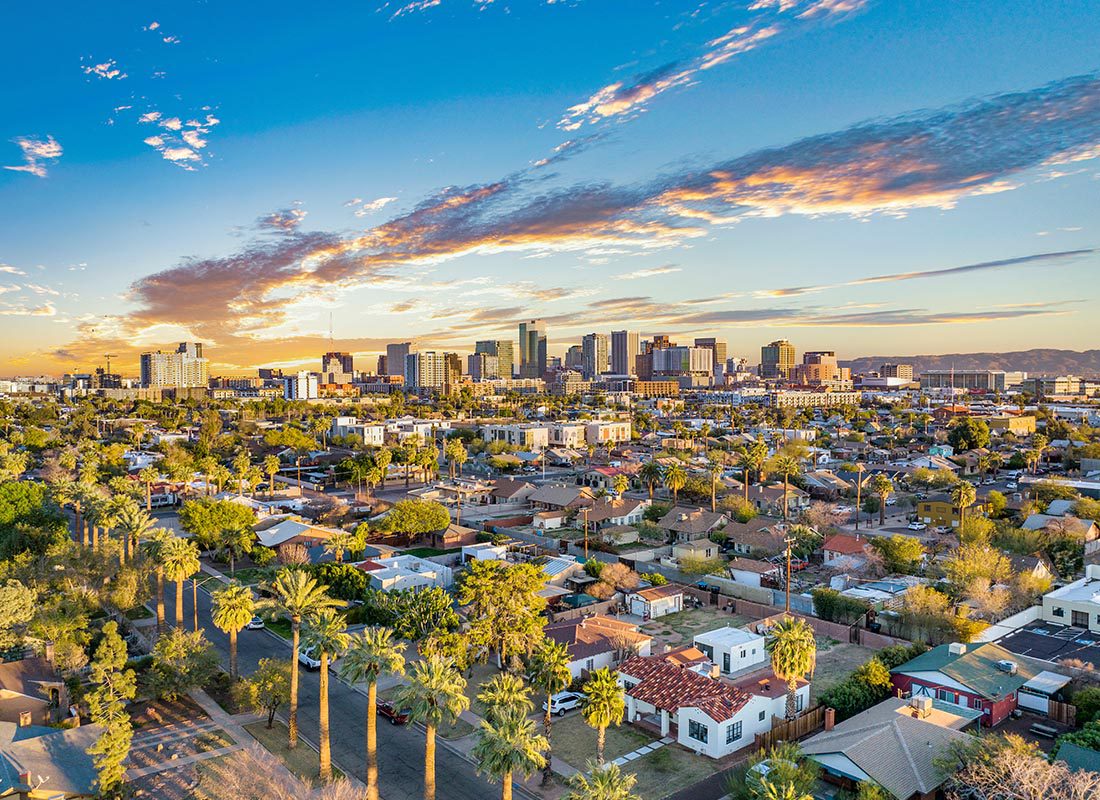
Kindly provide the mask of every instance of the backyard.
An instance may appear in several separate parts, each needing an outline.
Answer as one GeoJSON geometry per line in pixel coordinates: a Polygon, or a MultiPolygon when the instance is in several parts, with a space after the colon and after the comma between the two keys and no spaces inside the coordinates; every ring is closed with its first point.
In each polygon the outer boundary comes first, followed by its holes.
{"type": "MultiPolygon", "coordinates": [[[[667,644],[673,648],[691,644],[695,635],[726,626],[741,627],[753,622],[750,618],[723,611],[717,606],[705,606],[697,609],[691,609],[661,617],[641,625],[641,631],[654,637],[657,644],[667,644]]],[[[660,647],[655,646],[651,649],[655,653],[660,652],[660,647]]]]}
{"type": "Polygon", "coordinates": [[[836,685],[875,654],[875,650],[855,644],[841,643],[822,637],[818,637],[817,663],[811,684],[811,704],[824,691],[836,685]]]}

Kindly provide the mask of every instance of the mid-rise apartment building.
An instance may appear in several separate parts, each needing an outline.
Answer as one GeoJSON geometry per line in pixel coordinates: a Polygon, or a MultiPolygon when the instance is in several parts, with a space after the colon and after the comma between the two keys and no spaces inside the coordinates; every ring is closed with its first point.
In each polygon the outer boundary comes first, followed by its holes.
{"type": "Polygon", "coordinates": [[[209,361],[203,356],[202,343],[180,343],[176,351],[172,353],[165,353],[161,351],[142,353],[140,357],[140,377],[142,386],[146,388],[206,388],[209,383],[209,361]]]}
{"type": "Polygon", "coordinates": [[[766,405],[776,408],[817,408],[834,407],[860,404],[862,395],[860,391],[812,391],[779,390],[769,392],[763,397],[766,405]]]}
{"type": "Polygon", "coordinates": [[[794,347],[786,338],[772,342],[762,347],[761,352],[760,374],[764,379],[779,380],[788,380],[795,365],[796,352],[794,347]]]}
{"type": "Polygon", "coordinates": [[[456,391],[461,380],[461,360],[457,353],[443,353],[435,351],[422,351],[406,355],[405,384],[409,390],[421,392],[426,391],[450,394],[456,391]]]}
{"type": "Polygon", "coordinates": [[[300,371],[294,375],[284,377],[284,398],[290,400],[302,400],[317,399],[319,395],[319,382],[318,375],[309,371],[300,371]]]}
{"type": "Polygon", "coordinates": [[[410,342],[392,343],[387,345],[386,350],[386,374],[390,376],[404,376],[406,369],[406,362],[407,358],[413,351],[413,344],[410,342]]]}
{"type": "Polygon", "coordinates": [[[946,389],[954,389],[991,392],[1002,392],[1019,389],[1027,377],[1027,372],[994,370],[925,370],[920,377],[921,390],[946,389]]]}
{"type": "Polygon", "coordinates": [[[909,382],[913,381],[914,375],[913,364],[893,363],[883,363],[879,369],[879,375],[884,378],[897,378],[909,382]]]}
{"type": "Polygon", "coordinates": [[[610,340],[606,334],[590,333],[582,338],[582,373],[586,379],[592,380],[610,370],[610,340]]]}
{"type": "Polygon", "coordinates": [[[548,426],[537,424],[497,424],[482,426],[481,431],[482,437],[486,442],[501,441],[525,451],[539,451],[550,447],[549,434],[550,430],[548,426]]]}

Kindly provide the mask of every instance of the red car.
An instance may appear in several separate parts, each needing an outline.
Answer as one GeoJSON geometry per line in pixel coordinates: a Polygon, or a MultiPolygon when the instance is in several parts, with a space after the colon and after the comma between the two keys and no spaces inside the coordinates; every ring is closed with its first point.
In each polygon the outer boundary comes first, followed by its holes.
{"type": "Polygon", "coordinates": [[[388,702],[379,702],[377,706],[378,713],[389,720],[394,725],[403,725],[407,723],[409,719],[409,715],[407,711],[398,710],[396,706],[388,702]]]}

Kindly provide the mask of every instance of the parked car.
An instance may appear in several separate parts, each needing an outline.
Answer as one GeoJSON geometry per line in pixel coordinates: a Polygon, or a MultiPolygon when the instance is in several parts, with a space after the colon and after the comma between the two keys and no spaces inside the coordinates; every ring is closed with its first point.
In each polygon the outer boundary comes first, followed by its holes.
{"type": "Polygon", "coordinates": [[[1006,490],[1010,491],[1014,491],[1018,490],[1018,484],[1015,480],[1006,484],[1006,490]]]}
{"type": "MultiPolygon", "coordinates": [[[[567,711],[579,708],[584,700],[584,696],[580,693],[568,691],[564,691],[553,695],[550,699],[550,705],[549,709],[552,714],[559,716],[563,716],[567,711]]],[[[547,704],[545,701],[542,706],[543,710],[547,710],[547,704]]]]}
{"type": "Polygon", "coordinates": [[[320,669],[321,663],[319,658],[312,648],[306,648],[299,652],[298,660],[307,670],[316,671],[320,669]]]}
{"type": "Polygon", "coordinates": [[[253,616],[253,617],[246,626],[246,630],[257,630],[264,629],[265,625],[264,621],[258,616],[253,616]]]}
{"type": "Polygon", "coordinates": [[[908,524],[907,529],[914,531],[922,531],[927,529],[927,524],[919,521],[913,521],[908,524]]]}
{"type": "Polygon", "coordinates": [[[897,497],[892,495],[888,497],[885,502],[885,505],[892,506],[897,504],[897,497]]]}
{"type": "Polygon", "coordinates": [[[391,703],[383,701],[377,703],[377,710],[380,715],[386,718],[394,725],[405,725],[409,720],[410,713],[408,709],[399,709],[391,703]]]}
{"type": "Polygon", "coordinates": [[[941,525],[940,526],[936,526],[933,530],[934,533],[939,534],[945,534],[949,532],[949,527],[941,525]]]}

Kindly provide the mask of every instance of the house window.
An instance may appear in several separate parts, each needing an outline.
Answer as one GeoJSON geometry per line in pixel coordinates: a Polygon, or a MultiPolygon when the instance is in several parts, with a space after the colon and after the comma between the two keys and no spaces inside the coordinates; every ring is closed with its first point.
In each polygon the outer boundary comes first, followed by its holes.
{"type": "Polygon", "coordinates": [[[1060,607],[1056,607],[1052,609],[1052,615],[1056,617],[1064,617],[1065,613],[1064,609],[1060,607]]]}
{"type": "Polygon", "coordinates": [[[761,710],[759,713],[758,717],[758,721],[764,721],[765,719],[766,714],[766,710],[761,710]]]}
{"type": "Polygon", "coordinates": [[[590,658],[585,661],[585,669],[588,671],[592,671],[594,667],[594,659],[590,658]]]}
{"type": "Polygon", "coordinates": [[[804,697],[800,694],[796,694],[796,712],[802,712],[804,705],[804,697]]]}
{"type": "Polygon", "coordinates": [[[730,744],[740,739],[742,735],[742,721],[738,721],[726,727],[726,744],[730,744]]]}
{"type": "Polygon", "coordinates": [[[746,650],[742,649],[740,653],[740,657],[743,659],[745,658],[747,653],[746,650]]]}
{"type": "Polygon", "coordinates": [[[708,740],[708,735],[709,729],[704,725],[694,720],[689,720],[688,731],[689,737],[705,744],[708,740]]]}
{"type": "Polygon", "coordinates": [[[730,653],[723,653],[723,671],[727,673],[731,671],[730,653]]]}

